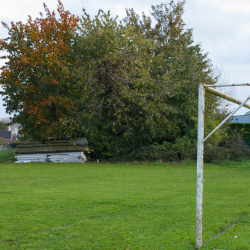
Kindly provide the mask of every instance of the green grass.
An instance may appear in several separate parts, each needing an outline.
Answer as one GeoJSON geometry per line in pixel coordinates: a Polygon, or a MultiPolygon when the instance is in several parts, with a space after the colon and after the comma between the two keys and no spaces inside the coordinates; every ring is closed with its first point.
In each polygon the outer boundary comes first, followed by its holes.
{"type": "MultiPolygon", "coordinates": [[[[195,163],[184,163],[176,165],[171,165],[163,163],[143,164],[73,164],[37,163],[27,164],[1,163],[0,171],[0,249],[91,249],[118,249],[122,250],[131,249],[195,249],[196,169],[195,163]]],[[[250,161],[241,163],[229,163],[221,165],[205,165],[204,174],[204,222],[203,249],[250,249],[250,202],[249,198],[250,190],[250,161]]]]}

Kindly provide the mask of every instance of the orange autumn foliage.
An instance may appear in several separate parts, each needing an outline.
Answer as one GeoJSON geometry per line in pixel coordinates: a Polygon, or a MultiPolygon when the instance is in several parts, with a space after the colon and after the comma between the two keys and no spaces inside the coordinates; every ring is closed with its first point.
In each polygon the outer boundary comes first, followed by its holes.
{"type": "Polygon", "coordinates": [[[41,12],[40,17],[34,20],[29,16],[26,25],[21,22],[15,23],[12,22],[10,28],[6,23],[2,23],[8,31],[9,36],[5,39],[0,39],[0,50],[7,51],[8,55],[0,57],[7,60],[1,68],[0,83],[5,92],[6,110],[9,114],[15,112],[13,122],[22,123],[22,131],[25,138],[30,137],[37,140],[44,140],[50,138],[60,139],[67,128],[67,120],[71,113],[75,111],[72,102],[71,94],[74,86],[70,80],[70,71],[68,65],[74,66],[74,62],[71,56],[71,50],[72,40],[75,34],[79,18],[71,15],[69,11],[65,11],[62,2],[58,1],[57,15],[49,10],[45,3],[44,8],[46,14],[45,18],[41,12]]]}

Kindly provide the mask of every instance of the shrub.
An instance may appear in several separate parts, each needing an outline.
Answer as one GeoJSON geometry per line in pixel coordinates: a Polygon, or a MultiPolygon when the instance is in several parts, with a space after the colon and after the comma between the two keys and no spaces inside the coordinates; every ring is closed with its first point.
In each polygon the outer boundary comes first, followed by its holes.
{"type": "Polygon", "coordinates": [[[3,145],[4,143],[4,138],[0,137],[0,145],[3,145]]]}
{"type": "Polygon", "coordinates": [[[0,150],[0,162],[11,161],[9,160],[14,160],[15,155],[15,151],[12,149],[6,148],[4,148],[0,150]]]}
{"type": "Polygon", "coordinates": [[[211,146],[210,144],[206,144],[205,147],[204,161],[208,163],[213,162],[217,162],[229,160],[232,161],[240,161],[242,160],[250,157],[250,150],[244,142],[240,134],[236,133],[231,135],[218,146],[211,146]]]}
{"type": "Polygon", "coordinates": [[[232,131],[236,132],[234,133],[238,133],[242,136],[243,140],[250,140],[250,124],[237,123],[233,123],[229,125],[232,131]]]}
{"type": "Polygon", "coordinates": [[[20,145],[20,142],[14,142],[10,143],[11,148],[13,149],[17,148],[18,145],[20,145]]]}
{"type": "Polygon", "coordinates": [[[175,142],[171,143],[172,142],[163,141],[161,144],[156,142],[153,144],[149,146],[143,147],[141,147],[135,150],[129,152],[125,152],[121,155],[117,157],[114,157],[110,160],[119,161],[160,161],[158,160],[165,161],[176,161],[188,159],[192,159],[196,157],[196,144],[193,143],[185,136],[181,138],[177,138],[175,142]]]}

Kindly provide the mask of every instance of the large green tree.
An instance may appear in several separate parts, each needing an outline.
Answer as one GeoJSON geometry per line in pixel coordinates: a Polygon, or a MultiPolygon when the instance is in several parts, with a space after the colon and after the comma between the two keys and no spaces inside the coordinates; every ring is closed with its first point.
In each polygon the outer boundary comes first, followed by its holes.
{"type": "Polygon", "coordinates": [[[76,71],[81,97],[75,102],[78,110],[76,120],[76,128],[72,132],[74,136],[84,135],[96,151],[103,152],[107,155],[127,149],[131,143],[136,143],[140,142],[141,146],[151,140],[150,136],[149,127],[153,125],[151,119],[156,114],[144,114],[150,110],[150,105],[158,105],[154,100],[156,95],[161,91],[156,80],[152,79],[150,72],[150,68],[153,61],[162,60],[161,56],[154,56],[154,42],[145,39],[143,35],[136,33],[134,27],[120,23],[113,17],[100,11],[98,15],[92,20],[85,12],[82,18],[78,36],[75,37],[75,43],[73,49],[76,54],[76,61],[79,66],[76,71]]]}
{"type": "MultiPolygon", "coordinates": [[[[208,58],[206,53],[203,53],[201,46],[194,43],[192,35],[192,30],[186,30],[182,16],[184,12],[185,0],[177,2],[169,1],[171,3],[152,6],[151,16],[142,15],[142,19],[135,13],[133,9],[128,9],[125,22],[131,24],[136,28],[137,32],[142,33],[148,40],[156,39],[155,54],[162,54],[164,59],[160,65],[155,65],[153,73],[162,76],[167,76],[169,80],[168,84],[163,83],[162,89],[168,89],[162,97],[165,101],[165,105],[169,107],[169,112],[166,118],[173,124],[174,131],[172,139],[176,139],[176,132],[180,136],[188,135],[189,138],[196,138],[197,110],[198,94],[197,89],[200,82],[207,84],[215,84],[218,79],[213,73],[211,61],[208,58]],[[152,20],[154,20],[155,25],[152,25],[152,20]]],[[[220,109],[220,101],[215,96],[207,95],[206,104],[206,131],[212,129],[224,113],[225,110],[220,109]]],[[[225,131],[217,132],[212,143],[218,143],[223,136],[225,131]]]]}
{"type": "MultiPolygon", "coordinates": [[[[194,145],[196,141],[197,103],[198,98],[197,93],[198,85],[201,81],[206,84],[214,84],[217,80],[211,69],[211,62],[203,52],[200,45],[194,44],[191,30],[186,30],[182,17],[185,1],[177,2],[171,1],[170,3],[152,7],[151,16],[142,15],[142,19],[135,13],[133,9],[127,10],[127,16],[122,23],[101,11],[93,20],[85,12],[82,18],[79,33],[75,39],[74,49],[79,67],[76,72],[82,96],[77,103],[78,113],[76,132],[86,136],[92,147],[98,152],[108,156],[114,156],[156,143],[168,142],[173,143],[187,140],[194,145]]],[[[206,105],[206,130],[213,129],[223,112],[219,107],[219,102],[215,97],[209,96],[206,105]]],[[[219,131],[213,138],[213,143],[218,144],[224,135],[224,131],[219,131]]]]}

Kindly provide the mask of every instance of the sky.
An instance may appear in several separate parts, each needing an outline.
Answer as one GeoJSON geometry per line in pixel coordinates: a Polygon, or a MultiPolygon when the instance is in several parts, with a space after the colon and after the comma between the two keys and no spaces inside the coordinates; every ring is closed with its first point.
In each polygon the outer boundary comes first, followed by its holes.
{"type": "MultiPolygon", "coordinates": [[[[193,29],[193,34],[194,42],[200,44],[204,53],[208,53],[208,57],[212,60],[213,67],[222,74],[221,81],[228,84],[239,83],[250,83],[250,48],[249,44],[250,38],[250,0],[187,0],[183,17],[187,29],[193,29]]],[[[148,14],[152,5],[156,5],[163,2],[159,0],[90,0],[62,0],[63,6],[73,14],[82,15],[82,8],[86,9],[86,12],[92,16],[96,15],[99,9],[103,9],[106,13],[110,9],[112,17],[117,15],[121,18],[125,17],[125,8],[133,8],[140,15],[143,11],[148,14]]],[[[0,13],[0,20],[10,24],[11,21],[16,22],[21,21],[25,23],[29,15],[34,19],[39,16],[39,12],[43,12],[43,3],[45,2],[51,11],[57,9],[58,0],[0,0],[1,4],[0,13]]],[[[231,95],[243,102],[250,94],[250,87],[230,87],[231,95]]],[[[5,112],[1,98],[0,99],[0,117],[5,117],[9,116],[5,112]]],[[[7,34],[6,29],[0,24],[0,38],[6,38],[7,34]]],[[[248,109],[242,108],[235,114],[242,115],[246,113],[248,109]]],[[[236,109],[237,105],[231,107],[236,109]]],[[[0,66],[4,63],[0,61],[0,66]]]]}

